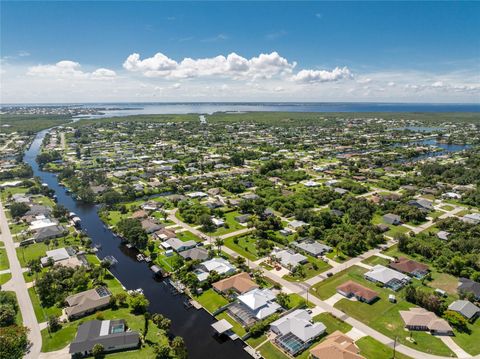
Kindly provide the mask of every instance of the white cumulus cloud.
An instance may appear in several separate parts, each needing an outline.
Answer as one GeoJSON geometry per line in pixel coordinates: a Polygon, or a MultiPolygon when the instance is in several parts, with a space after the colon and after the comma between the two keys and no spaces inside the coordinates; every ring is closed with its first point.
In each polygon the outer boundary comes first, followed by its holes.
{"type": "Polygon", "coordinates": [[[46,77],[56,79],[103,79],[114,78],[116,75],[115,71],[104,68],[99,68],[92,72],[85,72],[81,70],[81,65],[77,62],[66,60],[55,63],[56,64],[38,65],[29,67],[26,75],[40,77],[46,77]]]}
{"type": "Polygon", "coordinates": [[[276,52],[272,52],[247,59],[235,53],[231,53],[226,56],[220,55],[215,57],[194,59],[185,57],[182,61],[178,62],[161,53],[157,53],[153,57],[141,59],[139,54],[135,53],[129,55],[123,64],[124,68],[129,71],[141,73],[148,77],[162,77],[170,79],[193,78],[200,77],[217,76],[231,78],[270,78],[281,75],[290,74],[296,65],[296,62],[290,62],[286,59],[282,57],[276,52]]]}
{"type": "Polygon", "coordinates": [[[341,68],[337,67],[331,71],[323,70],[302,70],[298,72],[294,77],[293,75],[293,80],[298,82],[305,83],[311,83],[332,82],[344,79],[352,78],[353,76],[350,70],[346,67],[341,68]]]}

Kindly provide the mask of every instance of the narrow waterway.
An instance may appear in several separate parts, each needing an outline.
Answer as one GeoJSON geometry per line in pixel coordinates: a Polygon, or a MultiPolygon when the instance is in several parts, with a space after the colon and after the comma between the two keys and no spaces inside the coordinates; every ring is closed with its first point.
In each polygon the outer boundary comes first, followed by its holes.
{"type": "Polygon", "coordinates": [[[35,160],[38,153],[44,137],[49,130],[45,130],[38,133],[24,157],[24,161],[31,165],[35,176],[39,177],[43,183],[47,183],[50,188],[54,190],[58,198],[58,203],[64,205],[68,210],[76,213],[82,219],[82,226],[94,243],[101,245],[97,256],[101,259],[112,254],[119,262],[110,270],[127,289],[142,288],[150,303],[150,312],[155,313],[161,313],[172,320],[172,334],[184,337],[190,358],[204,359],[225,358],[234,359],[251,357],[243,350],[244,344],[241,340],[232,341],[228,339],[224,340],[215,336],[211,324],[215,321],[205,310],[186,309],[183,304],[187,298],[182,295],[173,295],[167,285],[154,279],[151,272],[146,264],[137,262],[132,252],[120,244],[119,239],[109,230],[104,225],[98,215],[96,206],[83,204],[73,199],[58,182],[57,177],[52,173],[41,171],[35,160]]]}

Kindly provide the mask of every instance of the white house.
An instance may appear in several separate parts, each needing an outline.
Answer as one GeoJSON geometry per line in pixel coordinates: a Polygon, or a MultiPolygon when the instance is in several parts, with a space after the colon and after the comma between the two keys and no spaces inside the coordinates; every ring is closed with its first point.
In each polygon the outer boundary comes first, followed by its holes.
{"type": "Polygon", "coordinates": [[[267,289],[261,289],[257,288],[237,297],[238,300],[243,306],[247,308],[254,317],[259,320],[266,318],[281,309],[281,306],[275,302],[275,296],[271,290],[267,289]]]}
{"type": "Polygon", "coordinates": [[[204,281],[207,279],[210,272],[213,271],[221,275],[230,275],[235,273],[236,269],[233,265],[223,258],[216,257],[201,263],[195,271],[195,273],[200,282],[204,281]]]}

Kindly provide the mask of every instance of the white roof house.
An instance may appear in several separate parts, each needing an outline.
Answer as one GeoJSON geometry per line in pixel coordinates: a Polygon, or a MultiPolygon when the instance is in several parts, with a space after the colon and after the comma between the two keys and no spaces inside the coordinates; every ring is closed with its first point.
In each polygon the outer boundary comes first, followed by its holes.
{"type": "Polygon", "coordinates": [[[298,309],[271,323],[270,327],[272,331],[278,335],[285,335],[291,333],[304,342],[308,342],[314,339],[324,333],[326,329],[325,325],[323,323],[319,322],[312,323],[311,315],[305,309],[298,309]]]}
{"type": "Polygon", "coordinates": [[[479,224],[480,222],[480,213],[471,213],[473,214],[468,214],[463,217],[462,218],[463,221],[468,223],[475,224],[479,224]]]}
{"type": "Polygon", "coordinates": [[[365,278],[369,280],[374,282],[378,282],[388,286],[393,286],[400,285],[400,283],[405,283],[409,282],[410,278],[408,276],[390,268],[386,267],[382,265],[375,265],[369,272],[365,273],[365,278]]]}
{"type": "Polygon", "coordinates": [[[199,192],[192,192],[187,194],[188,197],[193,198],[197,198],[208,197],[208,194],[203,192],[197,191],[199,192]]]}
{"type": "Polygon", "coordinates": [[[303,226],[309,225],[305,222],[297,220],[293,220],[287,225],[290,227],[294,229],[297,229],[303,226]]]}
{"type": "Polygon", "coordinates": [[[213,271],[221,275],[229,275],[235,273],[236,268],[224,258],[216,257],[201,263],[199,267],[197,268],[195,272],[199,281],[203,281],[207,279],[210,272],[213,271]]]}
{"type": "Polygon", "coordinates": [[[269,316],[282,308],[280,305],[274,301],[276,297],[273,292],[268,289],[261,289],[257,288],[237,297],[240,303],[247,307],[257,319],[261,320],[269,316]]]}
{"type": "Polygon", "coordinates": [[[307,180],[309,181],[304,182],[304,186],[309,187],[315,187],[320,185],[319,183],[312,180],[307,180]]]}
{"type": "Polygon", "coordinates": [[[220,218],[212,217],[211,220],[213,224],[217,227],[221,227],[225,225],[225,221],[224,220],[220,218]]]}
{"type": "MultiPolygon", "coordinates": [[[[179,252],[192,248],[196,246],[196,242],[194,240],[182,241],[180,239],[173,237],[164,242],[165,243],[169,245],[169,248],[171,248],[176,251],[179,252]]],[[[168,248],[166,247],[164,246],[164,248],[168,248]]]]}
{"type": "Polygon", "coordinates": [[[278,250],[280,251],[275,251],[271,254],[274,254],[276,258],[280,261],[281,265],[286,268],[293,268],[297,266],[306,262],[307,261],[307,257],[301,254],[295,252],[291,250],[278,250]]]}

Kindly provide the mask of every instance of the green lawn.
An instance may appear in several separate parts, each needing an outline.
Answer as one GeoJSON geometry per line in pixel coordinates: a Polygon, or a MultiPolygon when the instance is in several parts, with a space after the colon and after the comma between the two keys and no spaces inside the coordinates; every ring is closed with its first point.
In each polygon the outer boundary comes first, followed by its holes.
{"type": "Polygon", "coordinates": [[[410,230],[410,229],[401,225],[395,226],[391,225],[387,225],[390,227],[390,230],[385,233],[388,236],[394,237],[396,234],[404,234],[409,232],[410,230]]]}
{"type": "MultiPolygon", "coordinates": [[[[286,309],[291,309],[299,307],[303,307],[307,306],[306,299],[303,298],[303,297],[296,293],[292,293],[288,295],[289,299],[288,308],[286,309]]],[[[310,304],[309,302],[308,307],[313,308],[314,306],[311,302],[310,304]]]]}
{"type": "Polygon", "coordinates": [[[333,276],[322,281],[311,287],[310,292],[314,295],[323,300],[327,299],[336,293],[336,287],[342,284],[348,280],[363,280],[363,274],[368,271],[363,268],[357,266],[353,266],[340,272],[333,276]]]}
{"type": "Polygon", "coordinates": [[[429,215],[429,217],[433,218],[434,219],[439,217],[444,214],[446,213],[442,211],[433,211],[435,212],[431,212],[429,215]]]}
{"type": "Polygon", "coordinates": [[[261,336],[254,338],[255,337],[251,337],[246,340],[247,344],[249,344],[252,348],[256,348],[267,339],[266,335],[261,335],[261,336]]]}
{"type": "Polygon", "coordinates": [[[472,324],[468,324],[468,328],[471,330],[471,334],[458,332],[457,330],[454,330],[455,335],[452,339],[459,345],[467,352],[472,355],[476,355],[480,354],[480,319],[476,318],[478,319],[472,324]]]}
{"type": "Polygon", "coordinates": [[[216,316],[216,319],[219,320],[224,319],[228,321],[233,327],[232,329],[238,336],[243,337],[246,333],[246,331],[244,327],[234,319],[225,311],[216,316]]]}
{"type": "Polygon", "coordinates": [[[5,274],[0,274],[0,286],[8,282],[12,277],[11,273],[3,273],[5,274]]]}
{"type": "Polygon", "coordinates": [[[429,286],[435,289],[438,288],[444,290],[451,295],[456,297],[457,293],[458,279],[450,274],[444,273],[439,273],[432,270],[432,281],[428,282],[429,286]]]}
{"type": "Polygon", "coordinates": [[[256,244],[256,239],[249,235],[245,235],[240,237],[231,237],[224,240],[224,245],[230,249],[236,252],[246,258],[253,261],[257,260],[260,258],[257,251],[256,244]]]}
{"type": "Polygon", "coordinates": [[[208,312],[212,313],[216,310],[224,305],[228,304],[228,300],[224,298],[224,297],[217,293],[212,289],[209,289],[201,294],[200,296],[194,296],[194,299],[200,303],[208,312]]]}
{"type": "Polygon", "coordinates": [[[261,346],[261,347],[257,349],[265,359],[288,359],[289,357],[284,354],[273,344],[269,341],[261,346]]]}
{"type": "Polygon", "coordinates": [[[311,278],[331,268],[331,265],[327,263],[322,260],[311,256],[307,256],[308,260],[308,263],[303,265],[305,272],[305,277],[301,278],[295,277],[291,275],[287,275],[282,278],[291,281],[303,281],[311,278]]]}
{"type": "Polygon", "coordinates": [[[385,266],[389,264],[390,262],[388,259],[374,255],[362,261],[362,263],[364,263],[373,266],[380,264],[385,266]]]}
{"type": "Polygon", "coordinates": [[[455,207],[451,205],[446,205],[439,207],[443,210],[448,211],[452,211],[455,207]]]}
{"type": "MultiPolygon", "coordinates": [[[[373,338],[369,336],[358,339],[355,344],[360,348],[360,354],[364,356],[365,358],[370,359],[391,359],[393,355],[393,349],[379,342],[373,338]]],[[[409,359],[409,357],[400,353],[396,352],[395,359],[409,359]]]]}
{"type": "Polygon", "coordinates": [[[176,237],[181,240],[185,242],[186,241],[193,240],[196,242],[202,242],[202,239],[195,235],[189,231],[185,231],[179,232],[177,230],[176,235],[176,237]]]}
{"type": "Polygon", "coordinates": [[[42,307],[40,300],[38,296],[35,291],[34,287],[32,287],[27,290],[31,299],[35,314],[36,317],[39,323],[47,321],[48,317],[52,315],[57,317],[61,315],[62,311],[62,309],[55,306],[47,308],[42,307]]]}
{"type": "Polygon", "coordinates": [[[9,262],[6,251],[4,248],[0,248],[0,270],[5,270],[9,268],[9,262]]]}
{"type": "Polygon", "coordinates": [[[338,330],[344,333],[346,333],[352,329],[352,326],[345,322],[344,322],[336,317],[330,313],[326,312],[319,314],[313,318],[314,323],[315,322],[321,322],[325,325],[327,329],[326,330],[329,335],[337,330],[338,330]]]}
{"type": "Polygon", "coordinates": [[[213,232],[208,232],[207,234],[211,236],[218,236],[230,233],[246,228],[236,221],[233,219],[241,214],[237,210],[232,212],[225,213],[225,215],[224,220],[227,226],[218,228],[213,232]]]}

